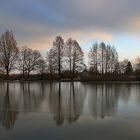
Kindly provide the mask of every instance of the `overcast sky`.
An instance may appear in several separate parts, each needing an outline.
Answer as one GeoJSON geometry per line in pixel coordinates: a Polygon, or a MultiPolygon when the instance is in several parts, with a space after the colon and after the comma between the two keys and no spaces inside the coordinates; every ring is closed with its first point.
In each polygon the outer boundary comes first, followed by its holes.
{"type": "Polygon", "coordinates": [[[57,35],[61,35],[66,41],[69,36],[77,40],[85,52],[87,52],[94,42],[99,42],[103,41],[108,44],[114,45],[119,53],[120,59],[125,58],[133,59],[137,56],[140,56],[140,0],[0,0],[0,33],[2,34],[7,29],[12,30],[16,38],[19,47],[27,45],[26,46],[43,51],[47,51],[48,48],[52,46],[53,41],[57,35]]]}

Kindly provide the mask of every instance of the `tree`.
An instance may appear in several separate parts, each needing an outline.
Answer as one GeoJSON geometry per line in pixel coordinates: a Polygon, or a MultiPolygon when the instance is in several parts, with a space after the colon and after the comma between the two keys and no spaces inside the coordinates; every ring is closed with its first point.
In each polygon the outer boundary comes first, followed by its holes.
{"type": "Polygon", "coordinates": [[[46,72],[46,68],[47,68],[46,62],[42,56],[38,61],[37,69],[40,74],[44,74],[46,72]]]}
{"type": "Polygon", "coordinates": [[[66,43],[65,50],[65,52],[66,60],[69,66],[68,67],[70,68],[68,68],[70,72],[70,75],[72,75],[72,52],[73,46],[73,42],[72,38],[69,38],[66,43]]]}
{"type": "Polygon", "coordinates": [[[131,62],[129,61],[126,66],[125,70],[125,74],[132,74],[133,72],[133,70],[131,62]]]}
{"type": "Polygon", "coordinates": [[[62,37],[61,36],[57,36],[54,42],[53,43],[53,47],[51,51],[52,51],[53,58],[55,61],[57,66],[59,78],[61,77],[62,63],[63,55],[64,41],[62,37]]]}
{"type": "Polygon", "coordinates": [[[95,73],[96,73],[100,72],[101,74],[110,73],[116,72],[117,68],[116,68],[118,65],[118,54],[116,50],[113,46],[108,45],[104,45],[106,44],[102,42],[103,43],[97,44],[98,43],[93,44],[93,45],[90,50],[89,53],[88,57],[89,59],[90,72],[95,73]]]}
{"type": "Polygon", "coordinates": [[[89,60],[90,72],[93,73],[97,74],[98,72],[98,44],[96,43],[94,44],[93,45],[90,49],[90,51],[88,55],[89,60]]]}
{"type": "Polygon", "coordinates": [[[125,72],[125,70],[129,61],[128,59],[124,59],[124,60],[119,62],[119,66],[120,70],[119,70],[121,74],[124,74],[125,72]]]}
{"type": "Polygon", "coordinates": [[[140,73],[140,57],[137,57],[135,60],[134,65],[134,69],[136,73],[140,73]]]}
{"type": "Polygon", "coordinates": [[[99,46],[100,52],[100,63],[99,63],[101,67],[101,73],[104,74],[104,73],[105,69],[104,71],[105,65],[105,60],[106,50],[106,46],[104,42],[101,42],[99,46]]]}
{"type": "MultiPolygon", "coordinates": [[[[67,54],[66,56],[68,59],[68,64],[70,67],[71,72],[73,76],[72,77],[74,76],[76,72],[80,72],[83,71],[84,67],[85,68],[84,60],[83,56],[84,58],[84,54],[79,44],[76,40],[71,40],[72,43],[71,43],[71,48],[68,48],[70,47],[69,45],[67,50],[66,53],[67,54]],[[70,49],[70,53],[69,51],[70,49]]],[[[68,44],[70,45],[70,40],[69,41],[67,44],[68,44]]]]}
{"type": "Polygon", "coordinates": [[[17,58],[19,50],[18,49],[16,40],[14,38],[12,31],[8,31],[8,30],[3,34],[1,35],[0,40],[0,66],[1,66],[0,70],[4,72],[6,72],[7,76],[8,77],[11,70],[13,70],[15,67],[15,65],[17,58]]]}
{"type": "Polygon", "coordinates": [[[41,57],[42,59],[40,52],[37,50],[33,50],[27,47],[23,47],[20,52],[19,54],[18,63],[18,70],[22,71],[23,75],[26,73],[28,75],[30,75],[30,72],[37,70],[40,62],[41,57]]]}
{"type": "Polygon", "coordinates": [[[51,78],[52,76],[52,74],[56,71],[58,71],[58,64],[56,60],[55,59],[53,49],[50,49],[47,53],[46,57],[46,61],[47,71],[49,72],[50,76],[51,78]]]}
{"type": "Polygon", "coordinates": [[[109,71],[109,73],[118,72],[116,71],[118,68],[117,69],[118,65],[118,54],[114,46],[107,45],[106,52],[106,59],[105,57],[106,63],[105,61],[106,66],[105,70],[107,70],[104,72],[108,73],[109,71]]]}
{"type": "Polygon", "coordinates": [[[27,53],[28,55],[27,51],[28,51],[27,47],[22,47],[20,50],[18,55],[17,68],[20,72],[21,70],[24,77],[25,75],[25,74],[27,71],[26,65],[27,61],[26,63],[27,59],[27,53]]]}

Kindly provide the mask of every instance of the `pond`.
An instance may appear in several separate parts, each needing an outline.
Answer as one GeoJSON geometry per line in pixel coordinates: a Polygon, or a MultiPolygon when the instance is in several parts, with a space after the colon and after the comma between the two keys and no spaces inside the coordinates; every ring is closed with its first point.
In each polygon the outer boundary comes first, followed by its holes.
{"type": "Polygon", "coordinates": [[[130,83],[108,83],[76,82],[72,83],[68,82],[55,82],[51,83],[47,82],[0,82],[0,140],[44,140],[111,140],[140,140],[140,83],[130,83]]]}

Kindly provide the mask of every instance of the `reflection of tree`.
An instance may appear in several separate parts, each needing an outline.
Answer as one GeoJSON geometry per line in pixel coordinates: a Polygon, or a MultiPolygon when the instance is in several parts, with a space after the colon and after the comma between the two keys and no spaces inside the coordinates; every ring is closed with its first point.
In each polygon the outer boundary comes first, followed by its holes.
{"type": "MultiPolygon", "coordinates": [[[[92,115],[96,118],[102,118],[102,119],[106,117],[113,116],[115,113],[117,109],[117,107],[119,100],[124,103],[126,102],[127,104],[130,100],[131,96],[132,93],[134,97],[135,95],[132,91],[134,84],[133,86],[130,84],[95,84],[91,86],[90,85],[88,88],[90,92],[88,93],[90,97],[89,96],[88,106],[92,109],[87,113],[94,114],[92,115]]],[[[89,107],[84,107],[87,108],[89,107]]]]}
{"type": "Polygon", "coordinates": [[[18,111],[16,111],[12,110],[11,105],[9,94],[9,83],[7,82],[6,94],[4,100],[4,111],[3,109],[0,113],[0,121],[2,124],[4,128],[5,126],[8,130],[14,127],[15,122],[17,119],[17,117],[18,111]]]}
{"type": "Polygon", "coordinates": [[[112,116],[114,114],[115,108],[116,107],[115,104],[116,98],[115,100],[114,95],[115,93],[113,91],[112,86],[106,85],[102,85],[103,92],[102,93],[102,98],[101,96],[102,100],[102,112],[101,117],[104,118],[104,116],[112,116]]]}
{"type": "Polygon", "coordinates": [[[55,120],[57,125],[60,126],[62,125],[64,121],[64,117],[62,108],[62,104],[61,89],[61,82],[58,83],[58,89],[54,83],[50,83],[50,90],[49,99],[50,105],[53,115],[54,120],[55,120]]]}
{"type": "Polygon", "coordinates": [[[64,116],[62,107],[62,103],[61,99],[62,101],[61,96],[61,82],[59,82],[58,96],[58,100],[57,105],[58,103],[57,111],[54,116],[54,120],[56,120],[56,124],[59,126],[61,126],[63,124],[64,120],[64,116]]]}
{"type": "Polygon", "coordinates": [[[81,114],[92,114],[96,118],[103,118],[107,117],[112,116],[116,113],[118,103],[129,104],[133,100],[137,104],[139,104],[140,98],[139,94],[140,88],[139,84],[92,84],[92,85],[84,83],[77,82],[73,83],[65,82],[53,82],[49,84],[47,83],[39,83],[33,82],[35,83],[24,82],[26,83],[15,83],[17,84],[6,83],[0,84],[1,93],[0,96],[0,121],[1,125],[9,130],[9,129],[13,128],[19,112],[43,111],[40,109],[50,109],[54,120],[58,126],[62,126],[65,121],[69,123],[69,124],[74,123],[78,120],[81,114]],[[50,93],[47,93],[49,89],[50,89],[50,93]]]}
{"type": "Polygon", "coordinates": [[[39,109],[40,106],[42,102],[45,97],[44,87],[44,83],[41,83],[36,85],[32,84],[29,82],[25,83],[23,83],[21,84],[21,88],[23,95],[23,110],[28,112],[30,111],[34,111],[38,109],[39,109]]]}
{"type": "Polygon", "coordinates": [[[107,84],[93,84],[95,85],[90,86],[92,85],[87,85],[88,89],[87,87],[88,91],[84,102],[84,108],[83,113],[90,114],[91,114],[96,118],[102,118],[111,116],[115,113],[116,107],[116,105],[118,101],[118,92],[117,94],[116,89],[113,85],[107,84]]]}
{"type": "Polygon", "coordinates": [[[95,118],[97,118],[98,117],[103,118],[107,116],[112,116],[114,113],[116,105],[115,93],[114,92],[112,86],[105,84],[107,85],[103,84],[100,84],[102,85],[96,85],[97,87],[96,86],[96,91],[94,97],[95,95],[94,103],[93,105],[95,110],[94,113],[95,118]]]}
{"type": "Polygon", "coordinates": [[[50,84],[50,93],[49,97],[50,107],[57,125],[60,126],[64,123],[64,120],[69,121],[67,122],[71,124],[73,122],[77,121],[80,115],[81,105],[81,98],[79,98],[78,93],[75,93],[74,83],[64,83],[61,85],[60,81],[58,87],[58,88],[54,85],[56,84],[50,84]],[[69,86],[70,88],[70,89],[68,88],[69,86]]]}
{"type": "Polygon", "coordinates": [[[128,102],[130,98],[132,86],[132,84],[130,83],[126,84],[122,84],[121,87],[121,93],[119,94],[121,98],[122,98],[124,102],[128,102]]]}
{"type": "Polygon", "coordinates": [[[74,84],[72,81],[70,84],[70,91],[69,96],[70,94],[68,104],[68,114],[65,114],[66,120],[70,123],[77,121],[80,115],[78,112],[78,107],[77,109],[78,105],[78,101],[76,99],[75,91],[74,84]]]}

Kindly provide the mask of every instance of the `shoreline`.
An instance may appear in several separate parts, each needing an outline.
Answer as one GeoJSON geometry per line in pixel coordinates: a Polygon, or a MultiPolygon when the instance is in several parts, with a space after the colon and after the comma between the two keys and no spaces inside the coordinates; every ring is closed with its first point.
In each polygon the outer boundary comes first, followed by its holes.
{"type": "Polygon", "coordinates": [[[128,81],[124,80],[119,81],[121,80],[67,80],[61,79],[63,80],[0,80],[0,82],[22,82],[20,83],[29,82],[51,82],[49,83],[53,82],[51,83],[56,82],[75,82],[90,83],[140,83],[140,81],[138,80],[126,80],[128,81]]]}

